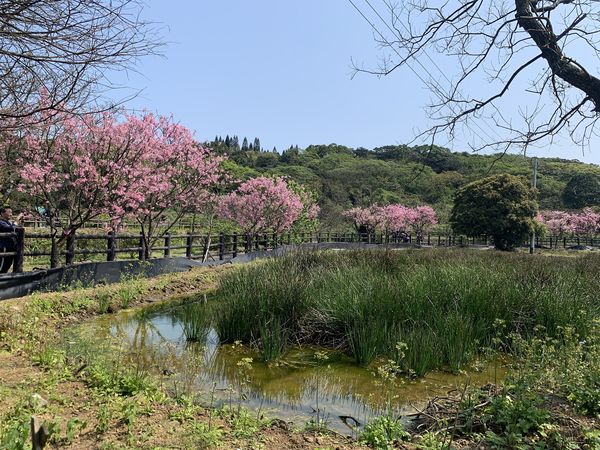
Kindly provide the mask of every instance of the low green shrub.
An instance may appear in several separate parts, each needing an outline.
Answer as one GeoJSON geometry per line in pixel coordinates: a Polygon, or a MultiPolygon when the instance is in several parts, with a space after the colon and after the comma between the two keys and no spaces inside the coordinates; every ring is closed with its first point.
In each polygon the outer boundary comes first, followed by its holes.
{"type": "Polygon", "coordinates": [[[84,380],[88,386],[99,390],[105,393],[113,393],[124,396],[132,396],[141,393],[150,393],[156,391],[157,388],[154,383],[149,374],[127,367],[107,367],[101,363],[95,363],[85,369],[83,374],[84,380]]]}
{"type": "Polygon", "coordinates": [[[400,421],[388,415],[384,415],[377,418],[366,425],[360,434],[359,441],[376,449],[386,449],[394,447],[394,444],[410,439],[410,434],[405,431],[404,427],[400,421]]]}

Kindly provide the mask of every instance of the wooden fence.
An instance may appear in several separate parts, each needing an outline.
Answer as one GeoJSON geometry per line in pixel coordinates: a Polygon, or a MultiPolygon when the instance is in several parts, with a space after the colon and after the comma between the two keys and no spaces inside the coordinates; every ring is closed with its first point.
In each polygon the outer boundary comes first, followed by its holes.
{"type": "MultiPolygon", "coordinates": [[[[167,234],[152,248],[151,257],[165,257],[180,256],[192,259],[224,260],[254,251],[271,250],[285,244],[320,243],[344,243],[357,242],[371,244],[418,244],[441,247],[491,245],[491,240],[485,237],[469,238],[462,236],[438,234],[429,234],[422,236],[399,234],[369,234],[326,232],[307,233],[213,234],[167,234]]],[[[118,259],[144,259],[148,253],[145,247],[145,242],[141,235],[108,233],[72,235],[67,237],[65,247],[59,251],[59,255],[67,266],[82,261],[114,261],[118,259]]],[[[13,272],[23,272],[25,266],[29,271],[37,264],[48,266],[51,254],[50,245],[51,235],[46,233],[26,233],[24,228],[17,228],[14,233],[0,233],[0,238],[14,239],[16,249],[10,252],[0,248],[0,258],[14,257],[13,272]]],[[[553,236],[536,239],[536,247],[555,248],[568,248],[574,246],[583,246],[600,247],[600,238],[575,236],[558,238],[553,236]]]]}

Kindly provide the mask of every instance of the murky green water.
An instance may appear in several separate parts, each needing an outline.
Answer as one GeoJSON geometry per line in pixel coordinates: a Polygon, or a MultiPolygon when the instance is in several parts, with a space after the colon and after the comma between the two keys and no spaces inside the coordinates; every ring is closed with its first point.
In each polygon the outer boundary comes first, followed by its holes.
{"type": "Polygon", "coordinates": [[[393,389],[384,389],[372,369],[357,366],[348,356],[332,351],[327,351],[327,360],[318,363],[314,353],[323,349],[313,348],[294,348],[276,363],[268,364],[261,362],[258,354],[243,345],[219,344],[218,336],[212,325],[214,310],[211,302],[201,301],[183,305],[125,312],[96,319],[78,328],[77,333],[100,343],[110,341],[116,343],[120,352],[140,369],[153,371],[163,377],[165,385],[176,394],[194,392],[203,403],[216,406],[231,404],[237,408],[238,403],[255,410],[260,409],[265,416],[278,417],[301,424],[315,418],[317,408],[326,419],[330,428],[349,433],[347,416],[363,425],[373,416],[381,414],[391,399],[396,414],[408,413],[423,405],[428,398],[462,388],[468,383],[479,385],[497,381],[506,371],[496,363],[459,375],[433,371],[419,380],[400,380],[393,389]],[[242,363],[243,358],[253,358],[248,367],[242,363]]]}

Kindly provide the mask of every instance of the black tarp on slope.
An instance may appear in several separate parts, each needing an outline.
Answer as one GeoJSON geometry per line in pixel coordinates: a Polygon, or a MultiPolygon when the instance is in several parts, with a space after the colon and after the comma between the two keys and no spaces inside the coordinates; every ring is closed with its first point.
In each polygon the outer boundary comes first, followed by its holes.
{"type": "Polygon", "coordinates": [[[211,260],[204,263],[180,257],[152,259],[144,262],[135,260],[123,261],[82,263],[66,267],[15,274],[8,274],[0,275],[0,300],[21,297],[37,291],[57,291],[66,287],[78,285],[91,287],[100,283],[105,284],[119,282],[123,277],[139,275],[151,277],[167,273],[186,271],[194,267],[219,265],[225,263],[245,263],[258,258],[280,256],[294,249],[305,249],[309,250],[326,249],[387,248],[391,247],[398,248],[407,247],[407,244],[398,244],[380,245],[355,242],[356,243],[309,243],[298,245],[285,245],[273,250],[253,252],[222,261],[216,260],[211,260]]]}
{"type": "Polygon", "coordinates": [[[139,275],[151,277],[166,273],[186,271],[193,267],[218,264],[223,262],[202,263],[184,258],[161,258],[142,262],[134,260],[126,261],[83,263],[66,267],[15,274],[0,275],[0,300],[25,296],[36,291],[56,291],[66,287],[79,285],[91,287],[100,283],[107,284],[120,281],[123,277],[139,275]]]}

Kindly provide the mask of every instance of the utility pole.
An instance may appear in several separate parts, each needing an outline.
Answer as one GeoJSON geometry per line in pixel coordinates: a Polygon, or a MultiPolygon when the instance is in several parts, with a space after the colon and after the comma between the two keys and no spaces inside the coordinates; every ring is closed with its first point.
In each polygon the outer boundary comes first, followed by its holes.
{"type": "MultiPolygon", "coordinates": [[[[538,162],[536,157],[532,157],[532,167],[533,171],[532,186],[535,190],[537,187],[537,166],[538,162]]],[[[530,254],[534,254],[535,250],[535,227],[530,235],[530,245],[529,252],[530,254]]]]}

